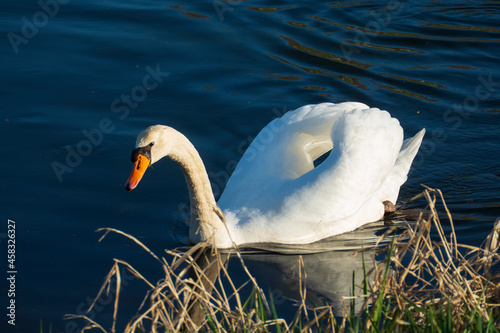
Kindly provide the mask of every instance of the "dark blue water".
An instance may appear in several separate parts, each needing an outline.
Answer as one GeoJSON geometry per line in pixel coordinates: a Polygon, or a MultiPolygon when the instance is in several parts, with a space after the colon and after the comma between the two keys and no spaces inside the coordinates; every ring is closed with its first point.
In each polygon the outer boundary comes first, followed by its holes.
{"type": "MultiPolygon", "coordinates": [[[[46,332],[51,322],[54,332],[74,332],[83,325],[79,320],[62,321],[64,313],[82,313],[89,299],[95,296],[115,257],[127,261],[154,281],[162,274],[153,259],[127,239],[112,235],[99,244],[99,227],[114,227],[135,236],[157,253],[179,246],[187,236],[186,226],[176,217],[189,199],[182,174],[175,164],[163,161],[150,169],[137,190],[127,194],[123,187],[131,168],[129,157],[138,132],[150,124],[167,124],[186,134],[198,149],[211,176],[215,194],[220,194],[227,178],[250,140],[273,118],[302,105],[321,102],[356,101],[387,110],[400,121],[408,137],[425,127],[428,132],[400,198],[403,202],[422,191],[421,183],[441,189],[453,214],[460,242],[479,245],[500,215],[500,134],[500,73],[498,62],[500,55],[500,1],[459,1],[451,3],[432,1],[347,1],[343,2],[293,1],[276,4],[271,1],[205,1],[194,4],[170,1],[138,1],[20,0],[1,3],[1,106],[0,129],[2,144],[2,226],[0,231],[2,252],[7,253],[8,219],[15,221],[15,297],[8,297],[9,286],[2,283],[1,331],[39,331],[41,319],[46,332]],[[7,304],[13,298],[16,306],[15,326],[7,324],[7,304]]],[[[124,310],[118,314],[126,319],[139,304],[145,289],[132,283],[122,297],[124,310]]],[[[269,286],[279,285],[280,273],[266,275],[260,258],[248,263],[269,286]]],[[[106,323],[113,313],[102,304],[93,314],[106,323]]],[[[3,282],[9,276],[6,255],[2,255],[3,282]]],[[[425,208],[425,201],[410,203],[411,208],[425,208]]],[[[282,284],[281,295],[289,295],[286,284],[282,284]]]]}

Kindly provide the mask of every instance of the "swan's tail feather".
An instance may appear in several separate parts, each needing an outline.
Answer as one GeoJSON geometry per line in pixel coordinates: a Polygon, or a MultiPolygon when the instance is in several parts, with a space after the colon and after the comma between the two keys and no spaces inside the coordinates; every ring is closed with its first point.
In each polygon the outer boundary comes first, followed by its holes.
{"type": "Polygon", "coordinates": [[[401,185],[406,181],[407,175],[409,171],[413,161],[419,149],[426,131],[424,128],[415,135],[415,136],[404,141],[400,152],[397,159],[396,163],[394,167],[394,171],[404,175],[404,179],[402,179],[401,185]]]}
{"type": "Polygon", "coordinates": [[[415,135],[414,137],[404,140],[403,144],[401,149],[400,156],[403,154],[409,154],[412,156],[411,159],[412,161],[416,155],[426,132],[425,128],[424,128],[415,135]]]}
{"type": "Polygon", "coordinates": [[[419,149],[426,131],[424,128],[411,138],[404,140],[396,162],[394,166],[379,192],[381,201],[388,200],[394,203],[398,200],[397,199],[401,185],[405,183],[413,161],[419,149]]]}

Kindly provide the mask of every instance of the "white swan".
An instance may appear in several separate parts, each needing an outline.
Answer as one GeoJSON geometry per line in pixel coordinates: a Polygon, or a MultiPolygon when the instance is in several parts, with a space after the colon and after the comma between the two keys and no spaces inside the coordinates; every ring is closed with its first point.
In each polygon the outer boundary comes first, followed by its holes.
{"type": "Polygon", "coordinates": [[[190,238],[194,243],[209,240],[217,247],[228,248],[234,243],[238,244],[266,242],[290,244],[305,244],[353,230],[366,223],[376,221],[384,216],[384,201],[396,202],[400,187],[405,182],[412,162],[420,146],[425,128],[412,138],[403,141],[403,130],[398,121],[390,116],[388,112],[353,102],[335,104],[327,103],[304,106],[272,121],[259,133],[240,160],[217,205],[210,184],[204,165],[197,151],[186,137],[172,128],[160,125],[152,126],[139,133],[132,155],[133,170],[125,186],[129,191],[135,188],[148,166],[167,156],[179,164],[185,176],[191,197],[190,238]],[[330,150],[329,156],[318,166],[314,168],[314,160],[330,150]]]}

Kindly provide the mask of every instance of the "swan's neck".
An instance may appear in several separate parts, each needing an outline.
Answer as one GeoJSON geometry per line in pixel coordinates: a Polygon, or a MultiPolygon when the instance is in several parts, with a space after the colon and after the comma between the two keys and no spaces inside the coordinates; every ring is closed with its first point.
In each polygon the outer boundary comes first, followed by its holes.
{"type": "Polygon", "coordinates": [[[223,227],[221,219],[217,213],[218,211],[216,203],[205,167],[202,160],[197,151],[188,139],[178,132],[177,141],[168,155],[173,160],[178,163],[185,177],[188,186],[190,197],[190,239],[195,243],[207,240],[214,236],[219,227],[223,227]]]}

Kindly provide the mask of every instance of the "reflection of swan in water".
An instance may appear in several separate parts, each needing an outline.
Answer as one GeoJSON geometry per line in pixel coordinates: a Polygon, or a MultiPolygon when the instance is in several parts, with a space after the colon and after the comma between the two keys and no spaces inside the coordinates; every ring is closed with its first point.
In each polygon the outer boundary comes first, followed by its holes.
{"type": "MultiPolygon", "coordinates": [[[[281,253],[252,253],[244,256],[245,262],[263,290],[270,290],[273,296],[274,301],[278,304],[285,299],[300,302],[299,257],[297,253],[301,253],[303,265],[303,270],[306,274],[306,304],[310,307],[326,305],[332,305],[335,316],[343,316],[344,306],[350,306],[350,301],[342,299],[353,295],[353,281],[355,286],[354,295],[362,295],[362,289],[358,288],[363,282],[363,260],[365,265],[366,272],[370,272],[374,265],[374,250],[370,249],[387,229],[382,222],[376,222],[362,227],[353,232],[337,236],[305,246],[284,247],[275,245],[269,246],[267,250],[277,251],[281,253]],[[367,249],[362,254],[355,252],[363,248],[367,249]]],[[[359,311],[363,303],[363,299],[356,299],[355,312],[359,311]]],[[[386,237],[385,243],[389,242],[391,237],[386,237]]],[[[369,274],[368,279],[374,279],[369,274]]]]}
{"type": "MultiPolygon", "coordinates": [[[[363,284],[363,261],[366,271],[370,272],[374,265],[374,246],[383,234],[389,229],[384,222],[376,222],[364,226],[352,232],[332,237],[306,246],[298,245],[256,244],[253,248],[247,248],[242,252],[246,266],[257,280],[259,287],[267,293],[271,293],[275,304],[279,306],[284,300],[301,301],[299,275],[301,267],[297,264],[300,253],[302,256],[303,270],[306,274],[306,304],[311,307],[330,304],[335,315],[339,316],[343,315],[344,305],[349,306],[350,302],[341,299],[353,295],[353,279],[354,277],[355,295],[361,295],[361,289],[357,288],[363,284]],[[355,252],[365,248],[363,255],[355,252]]],[[[207,269],[206,275],[213,283],[220,272],[213,269],[219,265],[212,263],[216,258],[209,255],[211,249],[207,249],[207,254],[196,261],[203,269],[207,269]]],[[[201,307],[193,307],[191,315],[201,321],[205,312],[201,307]]],[[[220,252],[223,263],[233,250],[220,252]]],[[[362,299],[356,301],[355,312],[359,311],[363,303],[362,299]]],[[[388,219],[393,218],[399,219],[399,214],[393,214],[391,217],[387,216],[386,222],[399,222],[388,219]]],[[[385,237],[380,244],[389,242],[391,237],[385,237]]],[[[229,265],[230,272],[233,265],[229,265]]]]}
{"type": "MultiPolygon", "coordinates": [[[[344,250],[302,255],[303,269],[306,274],[306,303],[308,307],[331,305],[335,315],[339,316],[343,315],[344,305],[349,306],[350,300],[343,301],[343,297],[353,296],[353,281],[355,288],[354,296],[362,294],[362,289],[358,288],[363,282],[363,257],[360,252],[354,256],[354,251],[344,250]]],[[[300,302],[301,298],[300,291],[299,268],[299,255],[261,254],[244,256],[245,262],[263,290],[270,290],[276,304],[282,303],[284,299],[300,302]]],[[[366,270],[369,271],[374,267],[372,251],[366,251],[364,257],[366,270]]],[[[364,300],[357,299],[355,311],[359,311],[364,300]]]]}

